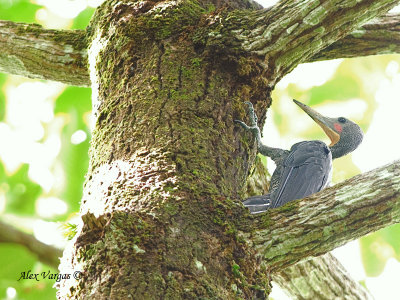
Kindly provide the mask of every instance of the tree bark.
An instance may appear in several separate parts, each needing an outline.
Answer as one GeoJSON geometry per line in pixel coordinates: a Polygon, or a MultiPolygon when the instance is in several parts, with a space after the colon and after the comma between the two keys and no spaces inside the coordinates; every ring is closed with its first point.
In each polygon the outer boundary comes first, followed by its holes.
{"type": "MultiPolygon", "coordinates": [[[[251,138],[233,125],[233,119],[244,119],[244,100],[253,102],[262,124],[271,101],[270,93],[277,81],[300,63],[308,61],[373,18],[388,11],[397,1],[380,0],[340,1],[282,1],[271,9],[261,10],[251,3],[234,2],[148,1],[140,2],[109,0],[97,9],[87,32],[88,58],[93,101],[93,126],[90,163],[81,206],[82,222],[74,239],[65,250],[60,269],[62,274],[83,271],[81,279],[60,281],[58,295],[60,299],[96,298],[103,299],[175,299],[188,298],[243,299],[266,298],[270,291],[271,275],[308,257],[322,254],[347,241],[390,223],[399,222],[399,163],[380,171],[380,177],[366,174],[374,183],[374,191],[365,188],[366,181],[358,177],[351,182],[353,188],[331,189],[256,217],[250,216],[240,203],[245,191],[245,182],[255,158],[255,147],[251,138]],[[352,193],[357,188],[370,194],[352,193]],[[392,182],[394,186],[386,187],[383,182],[392,182]]],[[[29,75],[39,71],[20,63],[20,54],[15,72],[29,75]]],[[[13,54],[11,49],[1,64],[13,69],[8,63],[13,54]]],[[[75,59],[77,63],[85,60],[84,55],[75,59]]],[[[61,58],[67,53],[60,49],[61,58]]],[[[50,70],[56,63],[47,65],[50,70]]]]}
{"type": "Polygon", "coordinates": [[[229,27],[229,23],[240,24],[239,26],[233,26],[232,35],[238,39],[241,47],[250,52],[262,56],[269,69],[272,79],[270,83],[273,86],[281,78],[299,64],[311,60],[316,54],[360,27],[368,21],[380,15],[396,5],[397,1],[380,1],[368,0],[360,1],[344,0],[334,0],[321,3],[317,1],[289,1],[282,1],[267,11],[258,11],[245,15],[241,12],[234,12],[219,28],[229,27]]]}
{"type": "Polygon", "coordinates": [[[372,297],[361,284],[353,280],[337,259],[332,255],[328,253],[327,254],[300,262],[292,266],[272,274],[272,279],[277,283],[292,296],[292,299],[304,300],[313,299],[326,300],[337,299],[360,300],[373,299],[372,297]]]}
{"type": "MultiPolygon", "coordinates": [[[[45,29],[35,24],[22,24],[0,20],[0,48],[2,52],[0,56],[0,71],[7,73],[24,76],[31,78],[51,80],[77,86],[90,86],[90,81],[87,63],[87,53],[86,32],[78,30],[69,31],[45,29]]],[[[392,14],[372,20],[331,45],[304,61],[309,62],[341,58],[348,58],[372,55],[400,53],[400,15],[392,14]]]]}
{"type": "Polygon", "coordinates": [[[59,298],[79,298],[83,295],[89,295],[93,298],[130,299],[195,299],[203,297],[221,299],[264,297],[269,293],[269,273],[260,268],[251,249],[237,235],[226,218],[235,199],[240,198],[249,167],[248,148],[240,145],[247,142],[232,123],[242,109],[243,97],[259,103],[265,110],[270,100],[265,98],[266,84],[263,68],[247,55],[233,53],[228,49],[206,44],[199,40],[204,28],[196,29],[206,9],[193,2],[136,2],[110,1],[97,10],[92,22],[89,53],[90,73],[92,85],[94,125],[90,155],[90,163],[81,206],[84,221],[71,247],[65,250],[59,272],[70,273],[71,268],[86,270],[80,281],[64,281],[58,293],[59,298]]]}
{"type": "Polygon", "coordinates": [[[90,86],[87,65],[87,53],[86,32],[77,30],[73,31],[44,29],[40,25],[32,24],[24,24],[7,21],[0,21],[0,72],[4,72],[17,75],[21,75],[30,78],[51,80],[78,86],[90,86]]]}
{"type": "MultiPolygon", "coordinates": [[[[243,230],[249,232],[242,234],[262,256],[272,270],[282,269],[308,257],[321,255],[347,242],[387,226],[400,222],[400,160],[390,164],[352,178],[335,186],[324,190],[305,199],[293,201],[281,208],[272,210],[265,214],[255,217],[250,217],[243,230]]],[[[240,227],[245,224],[243,218],[240,227]]]]}
{"type": "Polygon", "coordinates": [[[349,58],[372,55],[385,54],[400,53],[400,15],[390,14],[374,19],[340,40],[329,46],[319,53],[312,57],[311,61],[316,61],[340,58],[349,58]],[[361,55],[357,52],[362,51],[361,55]]]}
{"type": "MultiPolygon", "coordinates": [[[[368,292],[360,283],[354,280],[336,258],[329,253],[316,257],[310,257],[291,266],[279,270],[271,274],[272,280],[293,299],[306,300],[312,300],[319,299],[323,300],[338,299],[373,299],[368,292]]],[[[256,159],[253,170],[247,180],[247,197],[257,194],[265,194],[269,186],[269,176],[265,166],[262,164],[260,159],[256,159]]],[[[353,186],[347,181],[345,185],[349,184],[349,189],[353,186]]]]}
{"type": "MultiPolygon", "coordinates": [[[[257,104],[258,114],[263,116],[270,102],[269,93],[277,79],[302,61],[299,55],[310,57],[377,14],[390,8],[394,2],[374,1],[361,1],[354,7],[342,7],[342,17],[336,17],[336,10],[326,6],[327,14],[316,23],[312,19],[292,31],[292,36],[280,35],[275,22],[266,22],[271,13],[280,21],[279,12],[289,11],[295,22],[299,22],[298,6],[287,2],[271,10],[254,13],[260,19],[253,28],[266,24],[274,39],[265,41],[269,56],[265,65],[258,56],[262,54],[253,43],[245,44],[251,37],[241,37],[232,30],[238,19],[242,25],[250,20],[238,17],[237,11],[223,10],[204,19],[205,7],[191,2],[155,2],[137,3],[110,0],[97,10],[91,25],[89,59],[95,121],[92,140],[91,159],[81,210],[84,217],[73,246],[65,251],[60,272],[84,266],[86,273],[79,282],[64,282],[58,297],[78,298],[82,294],[105,298],[192,298],[211,297],[224,299],[266,297],[270,289],[270,271],[292,264],[312,253],[307,244],[303,253],[282,258],[273,242],[290,236],[269,230],[268,240],[257,235],[250,238],[236,229],[245,222],[246,211],[235,202],[243,193],[244,183],[256,151],[231,122],[244,114],[242,102],[245,98],[257,104]],[[279,52],[273,41],[282,38],[287,42],[289,54],[279,52]],[[328,28],[323,33],[315,32],[316,24],[328,28]],[[264,260],[260,262],[257,255],[261,249],[264,260]],[[351,13],[362,20],[349,20],[351,13]],[[320,38],[320,44],[313,45],[312,39],[320,38]],[[359,14],[368,7],[372,8],[366,14],[359,14]],[[333,23],[329,17],[335,16],[333,23]]],[[[260,218],[256,228],[266,230],[261,224],[283,212],[278,210],[260,218]]],[[[323,253],[331,249],[315,235],[313,241],[318,241],[323,253]]],[[[316,10],[306,5],[306,15],[312,16],[316,10]]],[[[333,229],[325,232],[332,237],[333,229]]]]}

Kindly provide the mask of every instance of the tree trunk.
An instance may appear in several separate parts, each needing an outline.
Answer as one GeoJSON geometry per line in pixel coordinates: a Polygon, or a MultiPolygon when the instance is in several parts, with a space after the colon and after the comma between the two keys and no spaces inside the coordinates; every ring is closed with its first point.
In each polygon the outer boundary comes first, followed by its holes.
{"type": "MultiPolygon", "coordinates": [[[[271,102],[270,93],[276,82],[300,63],[320,59],[378,53],[385,50],[399,52],[399,47],[386,47],[384,39],[376,40],[377,28],[396,36],[398,17],[383,18],[384,27],[374,24],[362,27],[366,22],[386,12],[397,3],[392,0],[282,1],[270,9],[262,10],[253,2],[213,1],[148,1],[108,0],[98,8],[86,32],[57,32],[0,22],[0,45],[4,51],[0,56],[0,68],[13,73],[84,85],[89,82],[84,64],[87,55],[93,99],[92,137],[89,166],[81,207],[82,222],[75,237],[65,250],[59,271],[63,274],[82,271],[76,280],[61,280],[58,293],[59,299],[179,299],[183,298],[246,299],[266,298],[270,291],[271,276],[282,281],[288,280],[288,275],[299,278],[295,269],[286,269],[301,260],[324,253],[346,241],[388,224],[400,221],[399,163],[355,179],[350,183],[317,195],[256,217],[250,216],[240,203],[246,192],[246,179],[251,172],[256,152],[252,138],[234,126],[233,120],[245,118],[244,101],[251,101],[260,117],[259,125],[263,124],[265,113],[271,102]],[[36,65],[48,52],[53,53],[54,59],[43,69],[36,65]],[[327,224],[325,216],[346,217],[346,224],[327,224]],[[372,49],[353,50],[372,39],[376,41],[372,49]],[[360,27],[368,33],[351,38],[350,33],[360,27]],[[26,40],[9,43],[12,36],[29,36],[26,40]],[[374,185],[374,192],[362,193],[371,181],[374,185]],[[350,193],[352,184],[360,189],[360,193],[350,193]],[[60,65],[67,66],[58,73],[53,71],[60,65]],[[59,37],[63,42],[61,47],[55,42],[59,37]]],[[[354,285],[346,285],[346,291],[340,295],[365,295],[350,289],[359,289],[354,285]]],[[[321,259],[319,268],[315,268],[319,278],[323,277],[327,260],[321,259]]],[[[306,269],[313,265],[302,263],[297,270],[306,269]]],[[[258,183],[249,180],[248,186],[254,190],[258,183]]],[[[338,284],[329,286],[335,293],[341,288],[338,284]]],[[[294,291],[300,287],[295,284],[287,289],[294,291]]],[[[342,272],[338,266],[333,272],[342,272]]]]}
{"type": "Polygon", "coordinates": [[[79,298],[86,294],[95,299],[156,299],[205,298],[232,299],[239,295],[246,298],[262,297],[270,292],[269,274],[258,262],[252,250],[237,235],[235,229],[226,219],[235,204],[232,200],[241,198],[249,166],[255,156],[248,157],[247,142],[240,130],[234,128],[233,121],[243,113],[243,99],[261,103],[258,108],[264,111],[270,102],[263,68],[256,57],[234,52],[224,45],[205,45],[201,27],[194,30],[194,25],[202,22],[201,16],[205,8],[191,2],[181,3],[168,2],[174,9],[163,12],[165,3],[143,2],[132,3],[116,1],[98,9],[91,26],[89,57],[92,86],[94,124],[90,156],[90,164],[81,207],[84,223],[77,235],[74,246],[65,252],[61,269],[62,274],[66,267],[86,271],[80,282],[69,281],[59,292],[58,297],[79,298]]]}

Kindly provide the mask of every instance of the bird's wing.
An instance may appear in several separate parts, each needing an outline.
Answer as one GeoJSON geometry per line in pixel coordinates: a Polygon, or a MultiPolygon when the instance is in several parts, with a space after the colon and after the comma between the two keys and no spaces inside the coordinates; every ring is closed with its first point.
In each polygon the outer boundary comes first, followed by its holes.
{"type": "Polygon", "coordinates": [[[304,141],[296,144],[292,146],[290,153],[283,163],[283,169],[279,181],[279,185],[271,194],[271,208],[279,207],[292,200],[304,198],[323,189],[327,185],[330,180],[330,176],[332,167],[332,158],[330,150],[322,141],[304,141]]]}

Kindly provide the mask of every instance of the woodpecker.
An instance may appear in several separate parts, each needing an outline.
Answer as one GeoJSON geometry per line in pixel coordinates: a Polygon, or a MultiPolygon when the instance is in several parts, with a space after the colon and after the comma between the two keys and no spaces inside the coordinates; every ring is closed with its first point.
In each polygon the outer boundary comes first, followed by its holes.
{"type": "Polygon", "coordinates": [[[269,157],[276,163],[276,168],[271,179],[269,193],[264,195],[250,197],[243,201],[244,206],[248,207],[252,214],[262,213],[270,208],[276,208],[281,206],[292,200],[301,199],[322,190],[327,187],[331,179],[332,169],[332,160],[343,156],[353,151],[359,146],[363,139],[363,133],[361,129],[358,125],[344,117],[332,118],[324,116],[297,100],[292,100],[314,120],[325,132],[331,141],[329,146],[323,142],[318,140],[304,141],[294,144],[290,150],[285,150],[266,146],[262,144],[260,130],[257,124],[257,117],[251,102],[244,102],[248,105],[250,125],[238,120],[234,121],[246,130],[251,132],[256,140],[258,152],[265,156],[269,157]]]}

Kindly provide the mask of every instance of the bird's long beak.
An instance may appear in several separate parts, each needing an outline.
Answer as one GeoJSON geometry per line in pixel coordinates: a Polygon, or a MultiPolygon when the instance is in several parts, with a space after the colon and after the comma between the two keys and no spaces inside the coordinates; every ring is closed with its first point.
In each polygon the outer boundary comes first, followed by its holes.
{"type": "Polygon", "coordinates": [[[331,147],[337,143],[340,139],[340,135],[335,131],[334,126],[334,119],[330,118],[324,116],[312,109],[308,106],[296,100],[293,100],[296,104],[312,118],[324,131],[330,139],[332,144],[328,145],[331,147]]]}

